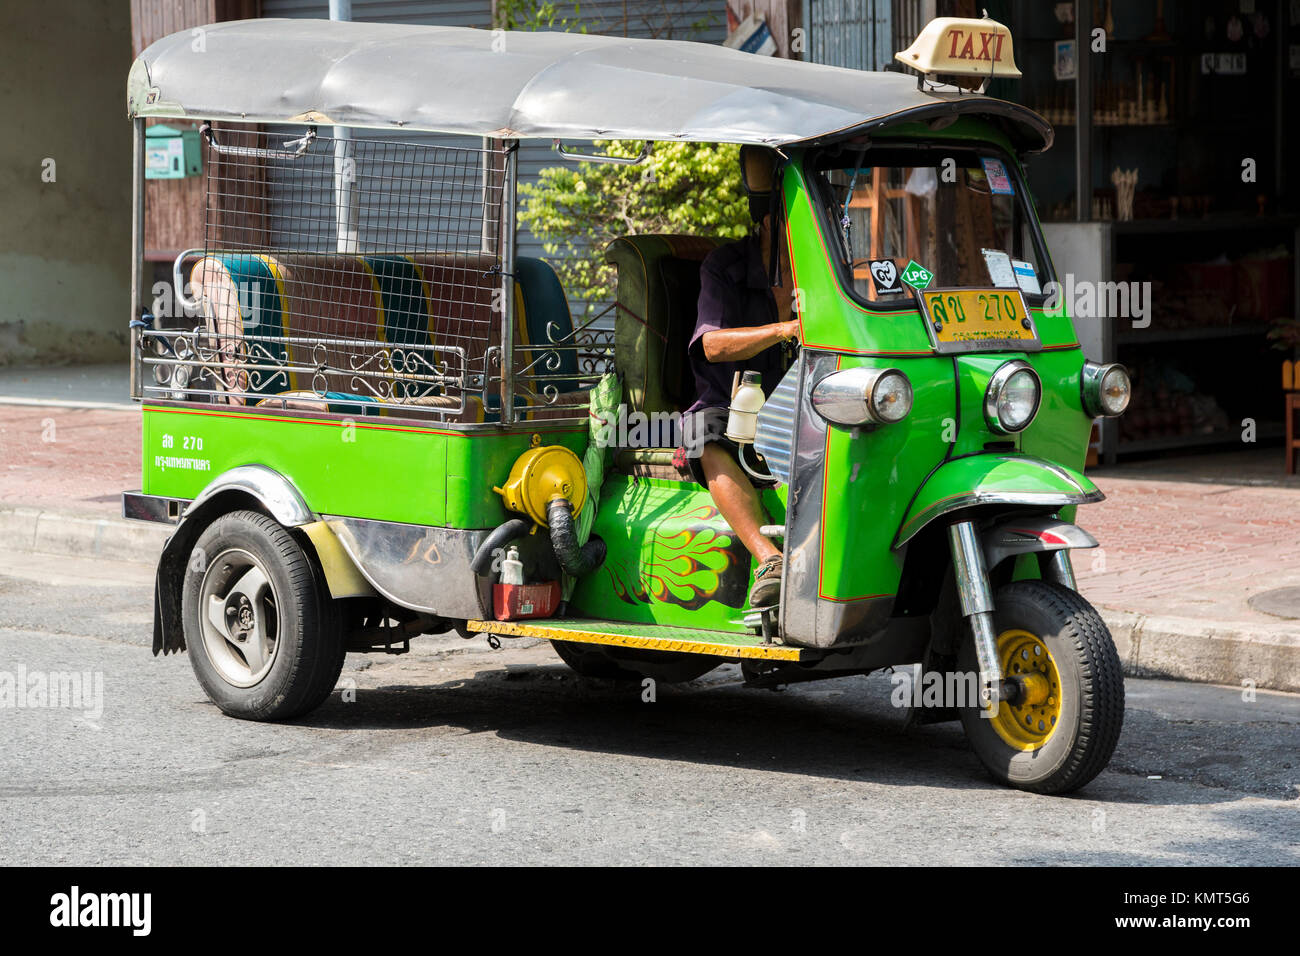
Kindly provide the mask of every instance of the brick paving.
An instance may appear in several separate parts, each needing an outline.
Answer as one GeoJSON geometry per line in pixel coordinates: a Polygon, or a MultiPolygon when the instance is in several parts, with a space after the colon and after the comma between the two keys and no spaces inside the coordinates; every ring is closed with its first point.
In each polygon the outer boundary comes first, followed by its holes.
{"type": "MultiPolygon", "coordinates": [[[[1278,587],[1300,586],[1300,488],[1207,483],[1203,468],[1195,481],[1164,480],[1170,468],[1157,472],[1161,478],[1129,478],[1120,475],[1151,472],[1149,465],[1102,470],[1095,477],[1108,500],[1080,509],[1077,520],[1101,542],[1101,549],[1076,553],[1074,561],[1082,592],[1097,606],[1152,616],[1191,618],[1206,622],[1234,622],[1268,632],[1300,632],[1300,621],[1290,622],[1253,610],[1246,602],[1250,595],[1278,587]]],[[[118,517],[121,490],[140,487],[140,427],[138,410],[94,410],[57,407],[7,406],[0,409],[0,508],[20,506],[93,517],[118,517]]],[[[1228,466],[1245,473],[1258,468],[1258,462],[1237,465],[1228,457],[1228,466]]]]}
{"type": "Polygon", "coordinates": [[[1076,553],[1074,562],[1081,590],[1095,605],[1145,614],[1195,618],[1216,621],[1255,621],[1262,626],[1288,626],[1284,620],[1255,611],[1245,603],[1250,595],[1279,587],[1300,585],[1300,489],[1121,478],[1101,476],[1094,478],[1108,497],[1104,503],[1080,508],[1077,519],[1103,546],[1096,551],[1076,553]]]}
{"type": "Polygon", "coordinates": [[[121,491],[140,488],[141,449],[140,412],[136,407],[116,410],[8,405],[0,406],[0,508],[29,507],[69,514],[102,517],[120,517],[121,491]]]}

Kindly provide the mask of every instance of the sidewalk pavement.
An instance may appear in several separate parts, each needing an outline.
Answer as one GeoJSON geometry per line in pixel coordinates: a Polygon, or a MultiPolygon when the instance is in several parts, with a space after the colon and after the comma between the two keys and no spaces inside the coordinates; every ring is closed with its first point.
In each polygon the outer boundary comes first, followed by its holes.
{"type": "MultiPolygon", "coordinates": [[[[1100,549],[1075,553],[1074,562],[1081,592],[1099,608],[1114,634],[1127,673],[1292,691],[1300,691],[1300,623],[1258,611],[1247,600],[1277,588],[1300,587],[1300,488],[1166,480],[1178,469],[1159,471],[1160,478],[1119,477],[1144,470],[1120,467],[1093,475],[1108,499],[1080,510],[1077,520],[1103,544],[1100,549]]],[[[121,408],[13,405],[0,410],[0,547],[48,553],[100,556],[106,559],[152,563],[171,528],[120,519],[120,493],[140,485],[140,416],[134,405],[121,408]]],[[[1257,457],[1239,467],[1244,475],[1258,469],[1257,457]]]]}

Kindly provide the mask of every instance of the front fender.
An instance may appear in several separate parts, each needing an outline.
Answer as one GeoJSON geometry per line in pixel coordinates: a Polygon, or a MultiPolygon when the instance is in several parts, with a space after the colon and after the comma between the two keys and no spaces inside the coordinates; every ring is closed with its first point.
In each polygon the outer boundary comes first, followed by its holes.
{"type": "Polygon", "coordinates": [[[930,474],[908,509],[894,539],[893,549],[899,549],[921,530],[937,518],[952,511],[986,504],[1060,507],[1101,501],[1105,496],[1087,477],[1069,468],[1036,457],[1013,453],[982,453],[949,460],[930,474]]]}

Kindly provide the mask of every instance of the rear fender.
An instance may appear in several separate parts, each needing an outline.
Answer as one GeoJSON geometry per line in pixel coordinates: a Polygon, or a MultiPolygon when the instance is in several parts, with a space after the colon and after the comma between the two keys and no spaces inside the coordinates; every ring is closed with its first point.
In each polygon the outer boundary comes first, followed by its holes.
{"type": "Polygon", "coordinates": [[[175,532],[168,540],[160,557],[155,579],[153,655],[186,651],[181,610],[181,585],[196,541],[208,525],[223,514],[245,508],[264,512],[286,527],[303,527],[318,520],[289,480],[272,469],[257,465],[246,465],[232,469],[215,478],[186,508],[175,532]]]}

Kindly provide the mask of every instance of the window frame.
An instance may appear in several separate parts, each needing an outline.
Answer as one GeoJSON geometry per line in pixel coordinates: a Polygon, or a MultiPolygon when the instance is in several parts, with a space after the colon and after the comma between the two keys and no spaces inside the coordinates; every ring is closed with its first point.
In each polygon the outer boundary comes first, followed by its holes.
{"type": "MultiPolygon", "coordinates": [[[[1042,309],[1049,297],[1047,289],[1056,283],[1056,276],[1037,215],[1029,201],[1029,194],[1019,164],[1014,157],[996,145],[984,142],[955,145],[950,141],[924,141],[906,143],[874,142],[865,146],[858,168],[892,168],[871,163],[872,152],[895,153],[905,151],[940,152],[947,156],[965,153],[980,158],[993,158],[1001,160],[1016,189],[1013,199],[1030,233],[1040,271],[1046,278],[1039,286],[1043,290],[1035,296],[1020,289],[1029,310],[1042,309]]],[[[834,168],[849,168],[847,164],[837,167],[835,163],[822,164],[827,155],[824,148],[806,157],[804,164],[805,179],[810,183],[818,228],[822,230],[824,244],[832,259],[832,267],[843,291],[856,305],[870,312],[890,313],[920,310],[916,296],[900,295],[894,300],[868,299],[862,296],[855,287],[850,264],[839,255],[843,245],[838,222],[830,219],[833,197],[824,172],[834,168]]],[[[841,149],[850,150],[850,144],[844,144],[841,149]]]]}

